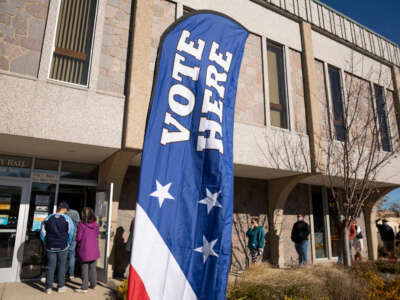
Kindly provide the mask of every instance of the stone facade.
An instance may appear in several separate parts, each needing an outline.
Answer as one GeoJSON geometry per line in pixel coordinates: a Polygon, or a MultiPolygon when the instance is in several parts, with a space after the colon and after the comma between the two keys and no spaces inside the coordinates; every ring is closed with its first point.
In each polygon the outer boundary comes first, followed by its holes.
{"type": "Polygon", "coordinates": [[[321,129],[321,134],[324,138],[329,136],[329,108],[327,94],[327,90],[325,82],[325,77],[324,66],[323,62],[316,60],[315,61],[315,67],[317,78],[318,78],[317,83],[317,97],[319,104],[321,112],[321,122],[322,120],[321,129]]]}
{"type": "Polygon", "coordinates": [[[390,131],[391,140],[393,145],[393,149],[398,149],[399,145],[399,132],[397,120],[398,116],[398,112],[396,112],[394,104],[394,92],[387,89],[386,100],[388,115],[388,119],[390,131]]]}
{"type": "MultiPolygon", "coordinates": [[[[281,226],[280,241],[281,249],[285,249],[283,253],[279,253],[284,256],[284,262],[285,266],[292,266],[298,264],[298,256],[294,244],[291,240],[291,233],[293,225],[297,220],[297,214],[301,213],[305,215],[305,221],[310,225],[310,210],[308,192],[308,186],[303,184],[298,184],[293,190],[290,194],[285,205],[283,213],[283,221],[281,226]]],[[[309,263],[313,262],[312,261],[311,248],[312,247],[311,240],[311,234],[309,237],[308,255],[309,263]]]]}
{"type": "Polygon", "coordinates": [[[265,110],[263,86],[263,79],[261,37],[253,34],[250,34],[247,40],[241,66],[238,82],[236,102],[235,113],[235,121],[237,122],[265,126],[265,110]]]}
{"type": "MultiPolygon", "coordinates": [[[[242,270],[248,267],[251,260],[249,251],[247,247],[247,241],[246,233],[250,226],[251,218],[256,216],[259,220],[259,225],[263,226],[266,237],[268,230],[268,224],[267,211],[268,207],[267,196],[267,182],[262,180],[235,177],[234,188],[234,210],[232,234],[232,261],[231,270],[242,270]]],[[[268,242],[266,241],[265,246],[264,257],[268,257],[268,242]]]]}
{"type": "Polygon", "coordinates": [[[307,134],[307,127],[305,107],[304,91],[303,72],[301,53],[297,51],[293,50],[289,50],[289,57],[291,70],[290,71],[291,77],[291,92],[294,114],[294,118],[295,130],[300,133],[307,134]]]}
{"type": "Polygon", "coordinates": [[[176,13],[176,4],[163,0],[148,0],[153,2],[153,14],[152,31],[151,42],[150,65],[150,71],[154,72],[155,65],[158,47],[159,47],[160,38],[164,31],[175,21],[176,13]]]}
{"type": "Polygon", "coordinates": [[[102,44],[99,70],[98,89],[119,94],[124,94],[125,78],[129,34],[130,26],[131,10],[132,0],[108,0],[106,5],[102,44]]]}
{"type": "Polygon", "coordinates": [[[31,0],[27,1],[17,0],[2,0],[0,3],[0,70],[2,70],[36,77],[38,72],[41,50],[48,10],[49,0],[31,0]]]}

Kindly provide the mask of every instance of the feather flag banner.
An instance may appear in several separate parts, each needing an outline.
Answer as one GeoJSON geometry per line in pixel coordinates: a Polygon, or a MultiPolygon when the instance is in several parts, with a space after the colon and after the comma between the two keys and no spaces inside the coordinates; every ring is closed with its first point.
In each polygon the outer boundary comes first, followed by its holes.
{"type": "Polygon", "coordinates": [[[178,20],[167,29],[160,42],[143,150],[128,289],[128,300],[159,299],[225,299],[231,252],[233,197],[233,133],[235,98],[240,67],[248,32],[239,23],[224,15],[211,11],[197,11],[178,20]]]}

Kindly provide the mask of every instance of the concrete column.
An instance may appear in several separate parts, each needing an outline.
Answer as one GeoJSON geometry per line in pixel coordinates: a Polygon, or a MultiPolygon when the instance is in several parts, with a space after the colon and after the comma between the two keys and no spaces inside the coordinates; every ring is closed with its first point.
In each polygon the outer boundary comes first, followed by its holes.
{"type": "Polygon", "coordinates": [[[394,65],[392,67],[392,74],[394,93],[394,100],[393,98],[395,113],[396,119],[399,130],[400,128],[400,72],[399,67],[398,67],[394,65]]]}
{"type": "Polygon", "coordinates": [[[368,251],[368,256],[370,260],[376,260],[378,257],[378,243],[376,223],[377,205],[382,199],[385,195],[389,193],[397,187],[388,187],[379,189],[378,192],[370,196],[370,198],[367,202],[363,210],[365,222],[366,237],[367,241],[368,251]]]}
{"type": "MultiPolygon", "coordinates": [[[[112,208],[111,227],[112,233],[115,233],[117,228],[118,213],[119,199],[126,172],[128,167],[132,160],[140,151],[118,151],[101,163],[99,173],[100,182],[100,186],[108,186],[112,181],[114,184],[114,188],[112,208]]],[[[115,257],[110,257],[109,272],[109,276],[112,276],[112,272],[111,268],[114,262],[115,257]]],[[[113,247],[113,237],[110,240],[110,252],[113,247]]]]}
{"type": "Polygon", "coordinates": [[[289,195],[295,186],[304,179],[310,177],[317,175],[315,174],[302,174],[283,178],[279,178],[268,181],[268,212],[269,232],[269,236],[271,259],[271,263],[276,266],[280,267],[284,267],[283,246],[280,242],[280,237],[283,218],[284,208],[289,195]]]}
{"type": "Polygon", "coordinates": [[[375,223],[377,209],[375,204],[373,207],[368,207],[363,210],[365,223],[366,237],[367,241],[368,253],[368,258],[371,260],[376,260],[378,257],[378,246],[377,231],[375,223]]]}
{"type": "Polygon", "coordinates": [[[136,0],[135,19],[132,25],[131,30],[133,37],[131,49],[129,49],[131,61],[127,72],[128,76],[128,90],[127,97],[124,139],[123,144],[123,148],[128,149],[142,149],[148,108],[151,95],[151,91],[153,75],[153,70],[150,70],[152,26],[153,18],[153,1],[145,0],[136,0]]]}
{"type": "Polygon", "coordinates": [[[307,127],[310,139],[311,170],[313,172],[322,172],[324,169],[323,157],[321,148],[322,126],[322,120],[320,104],[321,99],[318,99],[317,81],[318,79],[316,74],[312,40],[312,32],[311,25],[304,21],[300,24],[302,44],[302,56],[304,71],[303,75],[304,77],[304,82],[305,104],[307,119],[307,127]]]}

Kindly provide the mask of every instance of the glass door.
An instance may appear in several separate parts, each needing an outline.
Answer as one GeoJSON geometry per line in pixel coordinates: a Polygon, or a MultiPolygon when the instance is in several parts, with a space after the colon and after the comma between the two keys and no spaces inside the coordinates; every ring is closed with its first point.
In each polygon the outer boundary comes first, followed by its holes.
{"type": "Polygon", "coordinates": [[[22,183],[11,180],[0,180],[0,282],[10,282],[19,281],[18,272],[22,258],[23,246],[24,225],[25,217],[29,205],[27,198],[28,182],[22,183]]]}

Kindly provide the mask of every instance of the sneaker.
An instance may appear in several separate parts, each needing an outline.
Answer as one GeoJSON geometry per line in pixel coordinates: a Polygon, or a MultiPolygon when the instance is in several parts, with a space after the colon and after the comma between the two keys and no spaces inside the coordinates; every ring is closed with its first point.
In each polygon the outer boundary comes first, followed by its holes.
{"type": "Polygon", "coordinates": [[[67,288],[64,286],[65,287],[58,288],[58,293],[63,293],[67,292],[67,288]]]}
{"type": "Polygon", "coordinates": [[[45,290],[46,294],[51,294],[52,293],[52,289],[50,288],[49,288],[45,290]]]}
{"type": "Polygon", "coordinates": [[[75,292],[80,293],[87,293],[88,291],[89,290],[85,290],[80,288],[79,289],[75,289],[75,292]]]}

